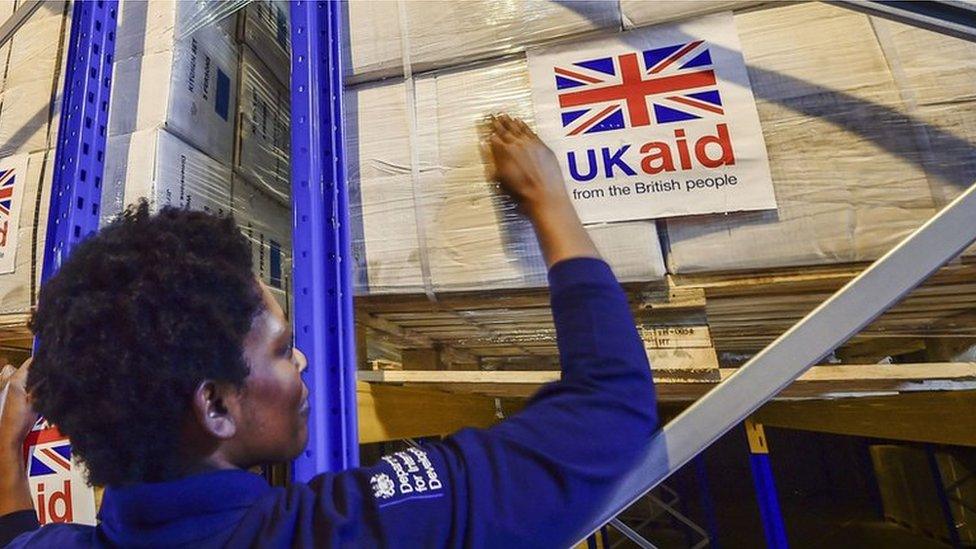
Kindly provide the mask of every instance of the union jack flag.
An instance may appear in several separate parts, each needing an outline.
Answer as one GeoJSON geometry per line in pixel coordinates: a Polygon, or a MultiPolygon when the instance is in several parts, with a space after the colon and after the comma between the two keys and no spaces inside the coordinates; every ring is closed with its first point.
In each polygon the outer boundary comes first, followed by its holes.
{"type": "Polygon", "coordinates": [[[10,216],[10,211],[12,207],[13,196],[15,180],[14,169],[8,169],[6,170],[0,170],[0,220],[10,216]]]}
{"type": "Polygon", "coordinates": [[[63,474],[71,471],[71,445],[67,438],[54,426],[42,418],[38,422],[29,434],[24,445],[24,456],[27,463],[28,477],[34,477],[55,474],[63,474]]]}
{"type": "Polygon", "coordinates": [[[578,62],[568,67],[555,67],[554,71],[561,112],[562,124],[569,136],[651,125],[653,119],[658,125],[725,114],[718,90],[710,51],[703,40],[699,40],[665,47],[578,62]]]}

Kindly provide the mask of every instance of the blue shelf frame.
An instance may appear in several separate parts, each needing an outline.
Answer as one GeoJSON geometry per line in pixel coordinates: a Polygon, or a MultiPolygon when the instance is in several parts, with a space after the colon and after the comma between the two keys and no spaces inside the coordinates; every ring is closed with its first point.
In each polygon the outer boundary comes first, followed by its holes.
{"type": "Polygon", "coordinates": [[[55,156],[53,181],[42,271],[42,282],[52,277],[77,244],[98,230],[99,225],[102,183],[118,11],[118,0],[95,0],[73,2],[62,105],[55,156]]]}
{"type": "Polygon", "coordinates": [[[298,1],[291,4],[292,71],[291,76],[291,149],[295,308],[296,344],[308,357],[309,365],[305,375],[310,395],[309,443],[305,452],[294,462],[293,479],[304,482],[320,472],[342,470],[359,465],[356,390],[355,326],[353,312],[352,262],[342,120],[342,5],[333,1],[298,1]]]}

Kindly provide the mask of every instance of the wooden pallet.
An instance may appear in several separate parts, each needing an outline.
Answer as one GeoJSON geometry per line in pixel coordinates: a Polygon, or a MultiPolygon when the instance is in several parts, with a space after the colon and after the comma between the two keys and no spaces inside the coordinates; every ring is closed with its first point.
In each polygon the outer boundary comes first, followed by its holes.
{"type": "MultiPolygon", "coordinates": [[[[922,391],[976,390],[976,363],[922,363],[916,364],[815,366],[781,394],[779,399],[837,398],[922,391]]],[[[544,383],[559,380],[559,371],[472,371],[376,370],[359,372],[359,379],[366,382],[421,387],[463,394],[478,394],[494,397],[529,397],[544,383]]],[[[698,399],[720,382],[735,373],[736,368],[721,368],[717,380],[678,377],[672,373],[654,372],[658,400],[666,402],[688,402],[698,399]]]]}
{"type": "Polygon", "coordinates": [[[0,315],[0,356],[11,362],[15,362],[25,357],[32,345],[33,337],[27,325],[30,314],[24,313],[22,314],[6,314],[0,315]]]}
{"type": "MultiPolygon", "coordinates": [[[[705,276],[671,276],[658,284],[626,286],[632,308],[656,370],[685,371],[699,364],[703,370],[714,370],[715,362],[709,357],[718,354],[720,366],[734,366],[772,341],[861,271],[863,264],[749,273],[712,274],[705,276]]],[[[361,356],[404,363],[404,369],[491,370],[549,370],[558,368],[555,334],[545,289],[504,292],[441,295],[434,302],[422,295],[358,297],[356,317],[362,343],[361,356]],[[409,355],[417,349],[435,350],[440,358],[425,361],[401,360],[405,349],[409,355]]],[[[927,352],[938,342],[947,352],[957,341],[960,347],[976,342],[976,265],[957,263],[940,270],[932,279],[838,350],[838,356],[849,363],[871,363],[888,356],[927,352]]]]}

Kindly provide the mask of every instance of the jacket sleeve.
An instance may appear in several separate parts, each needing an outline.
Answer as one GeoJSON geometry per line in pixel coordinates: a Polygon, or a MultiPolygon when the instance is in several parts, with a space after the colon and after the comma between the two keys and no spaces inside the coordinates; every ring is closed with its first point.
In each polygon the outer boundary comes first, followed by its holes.
{"type": "Polygon", "coordinates": [[[10,543],[13,539],[24,533],[34,531],[40,528],[37,516],[33,508],[28,510],[18,511],[7,514],[0,517],[0,547],[3,547],[10,543]]]}
{"type": "Polygon", "coordinates": [[[544,386],[521,412],[489,429],[466,429],[433,444],[387,456],[377,466],[317,477],[310,484],[318,527],[327,529],[307,539],[330,539],[338,546],[356,539],[359,543],[406,546],[520,547],[561,547],[573,542],[583,525],[597,514],[616,481],[633,466],[657,426],[654,391],[645,351],[634,324],[625,295],[605,262],[580,257],[559,263],[550,270],[551,301],[562,365],[562,380],[544,386]]]}

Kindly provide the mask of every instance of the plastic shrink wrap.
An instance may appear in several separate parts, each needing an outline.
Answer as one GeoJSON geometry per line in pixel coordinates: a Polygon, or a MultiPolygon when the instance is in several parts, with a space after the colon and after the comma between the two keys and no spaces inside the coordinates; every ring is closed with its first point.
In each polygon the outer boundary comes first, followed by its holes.
{"type": "MultiPolygon", "coordinates": [[[[529,225],[489,182],[481,141],[485,115],[500,111],[533,118],[523,50],[535,45],[733,9],[762,123],[779,210],[664,220],[668,270],[675,273],[767,268],[866,260],[877,257],[976,179],[976,111],[973,107],[976,56],[971,43],[818,3],[786,4],[709,0],[653,4],[636,0],[597,2],[373,2],[354,0],[348,3],[349,39],[344,121],[359,293],[406,293],[531,287],[545,284],[545,269],[529,225]],[[414,73],[409,85],[402,77],[405,47],[414,73]]],[[[120,12],[107,170],[103,211],[109,216],[141,195],[159,203],[230,209],[249,230],[257,255],[255,270],[271,286],[282,268],[281,289],[287,293],[290,256],[287,243],[288,140],[287,11],[281,2],[236,3],[125,1],[120,12]],[[280,265],[274,266],[272,241],[282,245],[280,265]]],[[[63,3],[47,2],[0,52],[5,69],[0,108],[0,160],[29,153],[29,180],[50,178],[68,9],[63,3]]],[[[666,272],[654,221],[590,226],[591,234],[622,280],[658,279],[666,272]]],[[[25,310],[33,300],[30,279],[42,254],[47,199],[34,188],[24,191],[17,233],[16,273],[0,274],[0,311],[25,310]]],[[[14,7],[0,4],[0,19],[14,7]]]]}
{"type": "MultiPolygon", "coordinates": [[[[54,153],[60,109],[64,56],[70,20],[68,7],[65,2],[44,2],[10,40],[0,48],[1,75],[0,88],[0,183],[8,192],[0,206],[0,241],[0,301],[0,315],[26,313],[35,302],[44,250],[43,245],[46,229],[54,153]]],[[[7,20],[17,6],[14,2],[2,2],[0,6],[0,20],[7,20]]]]}
{"type": "Polygon", "coordinates": [[[273,73],[247,44],[241,46],[239,110],[238,114],[235,159],[235,169],[250,182],[275,198],[284,206],[290,201],[290,170],[289,157],[290,135],[290,95],[288,89],[277,81],[273,73]]]}
{"type": "Polygon", "coordinates": [[[974,80],[972,44],[816,2],[758,10],[735,16],[763,128],[779,208],[775,211],[668,219],[669,270],[676,273],[781,267],[875,260],[934,214],[946,187],[960,190],[973,182],[974,134],[965,135],[963,119],[972,117],[974,80]]]}
{"type": "MultiPolygon", "coordinates": [[[[363,232],[355,236],[360,290],[376,293],[471,290],[544,286],[546,269],[529,223],[489,180],[482,130],[487,114],[504,111],[532,121],[532,109],[526,64],[523,59],[509,61],[416,77],[412,96],[402,80],[360,86],[347,90],[345,97],[348,173],[354,205],[355,226],[363,232]],[[413,125],[407,117],[410,102],[416,113],[413,125]]],[[[657,280],[665,273],[654,221],[596,225],[589,228],[595,243],[622,281],[657,280]]]]}
{"type": "Polygon", "coordinates": [[[620,12],[616,0],[533,1],[519,0],[501,2],[490,0],[469,0],[458,2],[439,0],[353,0],[346,3],[348,27],[348,78],[359,81],[402,74],[404,45],[406,46],[414,72],[446,67],[522,51],[531,45],[599,30],[620,30],[620,12]]]}

